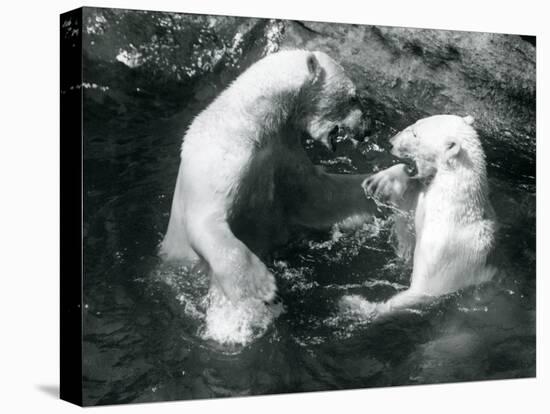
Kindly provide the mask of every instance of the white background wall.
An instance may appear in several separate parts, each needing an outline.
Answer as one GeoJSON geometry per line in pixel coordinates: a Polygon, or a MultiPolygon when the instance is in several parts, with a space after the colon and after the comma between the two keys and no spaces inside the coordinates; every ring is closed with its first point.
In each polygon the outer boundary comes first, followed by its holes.
{"type": "MultiPolygon", "coordinates": [[[[3,2],[0,17],[0,104],[0,244],[0,412],[55,413],[75,412],[77,408],[57,399],[59,364],[58,338],[59,266],[58,254],[59,162],[59,80],[58,13],[83,5],[80,1],[60,0],[56,2],[9,0],[3,2]]],[[[405,0],[359,1],[344,0],[330,1],[267,0],[254,2],[241,0],[116,0],[104,1],[98,0],[85,5],[282,18],[528,34],[537,34],[538,105],[538,261],[538,319],[538,378],[531,380],[512,380],[446,385],[406,387],[335,392],[110,407],[103,409],[114,413],[217,412],[261,413],[278,412],[342,412],[500,413],[536,413],[550,410],[550,392],[548,348],[548,301],[549,237],[544,233],[550,231],[548,216],[549,129],[549,25],[544,1],[442,1],[405,0]]]]}

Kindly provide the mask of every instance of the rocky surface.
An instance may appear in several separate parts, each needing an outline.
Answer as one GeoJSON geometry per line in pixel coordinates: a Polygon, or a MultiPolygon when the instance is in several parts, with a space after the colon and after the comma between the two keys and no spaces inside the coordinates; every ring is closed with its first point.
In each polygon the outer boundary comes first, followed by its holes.
{"type": "Polygon", "coordinates": [[[186,100],[192,98],[203,103],[192,107],[196,110],[207,104],[224,87],[252,63],[266,54],[287,48],[300,48],[325,51],[342,64],[356,83],[362,100],[375,124],[374,132],[400,129],[420,118],[436,113],[470,114],[474,117],[490,158],[506,159],[519,175],[533,178],[535,161],[536,89],[536,48],[532,38],[513,35],[373,26],[176,14],[97,9],[85,9],[85,78],[99,87],[118,84],[118,90],[109,92],[115,100],[125,100],[128,106],[127,91],[135,88],[156,98],[158,105],[172,103],[174,110],[185,110],[186,100]]]}
{"type": "Polygon", "coordinates": [[[352,25],[328,25],[324,23],[299,23],[291,22],[287,24],[282,46],[324,50],[341,62],[356,83],[366,103],[374,110],[374,118],[386,121],[399,128],[407,125],[422,117],[439,113],[470,114],[476,118],[476,126],[486,140],[488,150],[503,156],[513,150],[515,156],[525,157],[525,161],[534,161],[535,147],[535,97],[536,93],[535,46],[519,36],[498,34],[352,25]]]}

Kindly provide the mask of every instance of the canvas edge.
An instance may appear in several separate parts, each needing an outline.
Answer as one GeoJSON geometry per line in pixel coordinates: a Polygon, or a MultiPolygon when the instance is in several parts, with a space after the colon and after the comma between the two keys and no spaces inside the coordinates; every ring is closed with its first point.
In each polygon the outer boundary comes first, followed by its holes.
{"type": "Polygon", "coordinates": [[[83,154],[82,117],[82,28],[83,7],[60,14],[60,174],[60,398],[71,403],[83,406],[82,377],[82,323],[83,239],[82,217],[83,213],[83,167],[82,158],[83,154]],[[66,37],[63,25],[69,19],[74,22],[77,30],[70,38],[66,37]]]}

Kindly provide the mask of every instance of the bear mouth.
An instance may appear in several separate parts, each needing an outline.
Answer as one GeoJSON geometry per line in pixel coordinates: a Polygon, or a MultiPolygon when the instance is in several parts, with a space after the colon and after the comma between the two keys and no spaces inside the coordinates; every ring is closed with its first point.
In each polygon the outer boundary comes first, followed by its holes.
{"type": "Polygon", "coordinates": [[[392,154],[395,160],[394,161],[394,165],[397,164],[405,164],[406,168],[406,171],[409,177],[414,178],[418,177],[419,171],[417,163],[415,159],[407,157],[403,157],[395,155],[392,150],[392,154]]]}
{"type": "Polygon", "coordinates": [[[424,160],[420,159],[407,158],[399,158],[398,162],[406,165],[406,172],[410,178],[421,182],[425,185],[429,185],[437,173],[437,168],[430,167],[430,163],[426,164],[424,160]]]}
{"type": "Polygon", "coordinates": [[[410,158],[406,158],[402,159],[402,161],[406,166],[406,170],[407,174],[411,177],[417,177],[419,173],[418,166],[415,160],[410,158]]]}
{"type": "Polygon", "coordinates": [[[393,165],[401,163],[406,165],[406,171],[410,178],[418,178],[419,170],[417,162],[413,157],[407,155],[400,151],[396,147],[392,145],[391,149],[389,151],[394,160],[393,165]]]}

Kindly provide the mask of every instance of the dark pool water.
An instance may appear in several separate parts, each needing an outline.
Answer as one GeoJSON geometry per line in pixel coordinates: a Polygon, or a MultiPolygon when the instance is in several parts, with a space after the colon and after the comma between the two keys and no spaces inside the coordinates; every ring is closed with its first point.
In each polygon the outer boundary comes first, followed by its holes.
{"type": "MultiPolygon", "coordinates": [[[[534,164],[512,169],[501,153],[487,144],[493,203],[501,225],[496,257],[501,271],[493,283],[445,297],[429,305],[374,321],[358,320],[338,309],[340,298],[357,293],[374,301],[386,299],[407,286],[410,269],[396,259],[389,238],[389,221],[380,217],[352,233],[333,232],[309,234],[276,252],[269,265],[275,274],[286,311],[245,346],[225,346],[205,338],[205,301],[209,282],[203,274],[190,274],[183,269],[162,264],[156,251],[166,229],[178,166],[181,138],[192,117],[206,105],[212,94],[190,96],[179,111],[165,109],[163,99],[146,91],[123,92],[92,87],[85,88],[84,134],[85,233],[84,320],[84,402],[88,405],[203,398],[479,380],[535,376],[535,187],[534,164]]],[[[382,158],[368,142],[355,149],[343,142],[335,155],[316,147],[308,149],[313,160],[336,172],[368,172],[378,168],[382,158]]],[[[374,123],[375,136],[389,137],[394,131],[391,119],[374,123]]]]}

